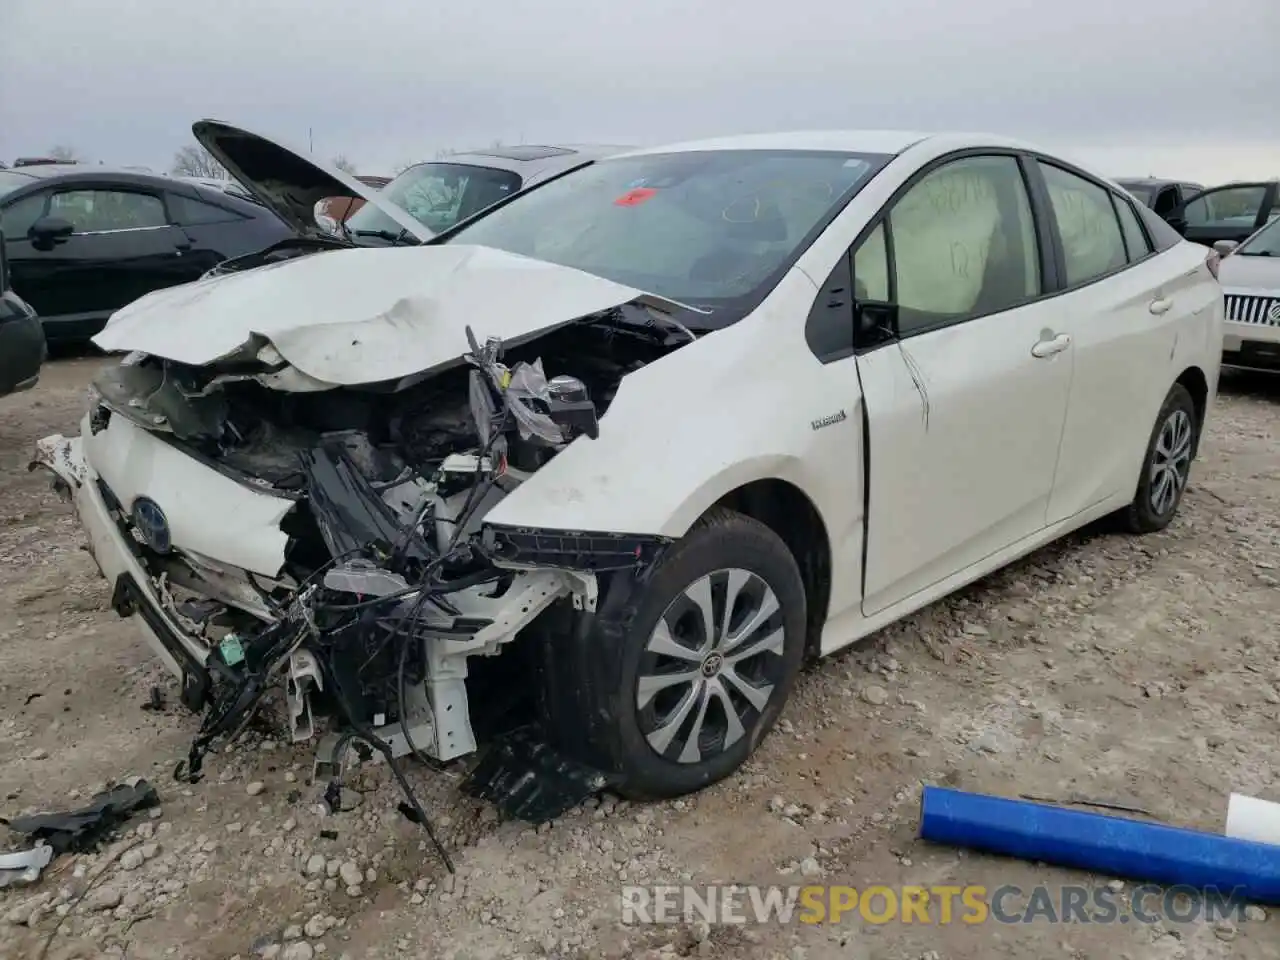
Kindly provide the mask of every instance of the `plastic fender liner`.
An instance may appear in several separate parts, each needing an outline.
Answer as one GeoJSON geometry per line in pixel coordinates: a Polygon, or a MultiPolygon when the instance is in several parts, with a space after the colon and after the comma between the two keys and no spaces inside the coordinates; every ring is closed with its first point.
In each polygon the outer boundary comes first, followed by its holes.
{"type": "Polygon", "coordinates": [[[638,606],[654,570],[654,565],[617,571],[600,577],[600,599],[594,612],[565,609],[558,612],[563,619],[548,616],[538,669],[539,715],[548,738],[560,753],[592,768],[611,779],[622,769],[609,746],[614,740],[603,732],[617,725],[616,711],[599,708],[605,698],[599,693],[616,687],[610,677],[622,663],[625,641],[638,611],[638,606]]]}

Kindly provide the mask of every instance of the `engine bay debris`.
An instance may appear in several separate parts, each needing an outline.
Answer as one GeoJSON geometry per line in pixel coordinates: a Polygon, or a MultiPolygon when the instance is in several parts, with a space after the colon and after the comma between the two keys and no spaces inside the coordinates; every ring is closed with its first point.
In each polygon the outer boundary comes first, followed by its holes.
{"type": "MultiPolygon", "coordinates": [[[[597,598],[596,574],[651,566],[666,544],[659,538],[485,527],[485,515],[567,445],[597,438],[601,417],[624,377],[695,337],[651,307],[633,303],[603,311],[514,347],[466,332],[469,349],[456,366],[393,383],[295,392],[279,388],[287,368],[267,343],[204,368],[136,354],[98,378],[89,419],[92,436],[123,428],[126,441],[141,429],[235,481],[234,490],[257,490],[282,512],[283,566],[239,568],[192,548],[163,527],[163,512],[123,508],[103,476],[98,485],[151,580],[147,591],[127,576],[116,584],[116,611],[142,614],[181,671],[184,704],[202,714],[201,725],[174,777],[196,783],[217,743],[234,741],[280,692],[293,743],[317,737],[316,782],[335,797],[352,756],[386,760],[411,812],[449,863],[398,762],[411,756],[438,769],[476,753],[491,721],[531,698],[529,674],[516,668],[500,684],[484,687],[482,710],[471,710],[469,690],[493,671],[494,661],[557,604],[590,616],[597,598]],[[148,616],[147,592],[159,597],[161,610],[148,616]]],[[[465,788],[516,816],[544,819],[607,785],[607,775],[576,766],[537,741],[536,718],[485,756],[465,788]]]]}
{"type": "Polygon", "coordinates": [[[137,779],[129,783],[118,784],[95,795],[87,805],[74,811],[37,814],[15,818],[11,820],[0,818],[0,823],[48,848],[53,856],[69,852],[91,851],[112,830],[129,820],[135,813],[159,805],[159,797],[154,787],[144,779],[137,779]]]}

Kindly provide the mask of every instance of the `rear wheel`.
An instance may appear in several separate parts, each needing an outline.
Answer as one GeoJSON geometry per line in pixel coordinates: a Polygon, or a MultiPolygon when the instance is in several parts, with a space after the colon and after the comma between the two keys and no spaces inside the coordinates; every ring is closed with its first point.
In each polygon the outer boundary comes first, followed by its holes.
{"type": "Polygon", "coordinates": [[[1125,528],[1134,533],[1148,533],[1164,529],[1173,520],[1186,488],[1199,430],[1195,405],[1190,393],[1180,384],[1173,384],[1158,415],[1150,437],[1135,498],[1122,515],[1125,528]]]}
{"type": "Polygon", "coordinates": [[[615,637],[588,638],[574,678],[563,675],[569,660],[558,663],[560,689],[574,689],[576,718],[559,711],[558,725],[563,731],[576,723],[578,736],[588,730],[591,755],[607,760],[622,793],[637,799],[676,796],[694,791],[728,776],[745,761],[778,718],[797,675],[805,646],[806,600],[801,574],[786,544],[766,525],[733,511],[717,510],[704,519],[677,544],[625,604],[626,623],[615,637]]]}

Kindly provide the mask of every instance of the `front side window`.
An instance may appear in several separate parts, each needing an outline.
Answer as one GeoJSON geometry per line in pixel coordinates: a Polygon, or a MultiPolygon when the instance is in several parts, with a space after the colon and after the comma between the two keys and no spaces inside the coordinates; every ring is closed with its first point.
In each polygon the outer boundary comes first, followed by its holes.
{"type": "Polygon", "coordinates": [[[73,190],[56,193],[51,198],[48,216],[69,221],[77,234],[163,227],[168,223],[163,202],[154,195],[128,191],[102,190],[73,190]]]}
{"type": "MultiPolygon", "coordinates": [[[[518,174],[509,171],[467,164],[432,162],[410,167],[385,186],[379,193],[410,214],[434,233],[440,233],[519,190],[522,182],[518,174]]],[[[347,229],[356,237],[400,234],[403,228],[375,206],[367,204],[346,220],[347,229]]]]}
{"type": "MultiPolygon", "coordinates": [[[[892,296],[898,307],[900,333],[908,334],[970,317],[1004,311],[1041,293],[1038,247],[1030,204],[1018,161],[1011,156],[961,158],[936,169],[910,188],[890,209],[887,219],[893,254],[892,296]]],[[[856,266],[880,257],[873,233],[854,255],[856,266]]]]}
{"type": "Polygon", "coordinates": [[[24,186],[28,186],[32,184],[33,178],[25,175],[11,172],[7,170],[0,170],[0,197],[1,197],[24,186]]]}
{"type": "Polygon", "coordinates": [[[1099,185],[1052,165],[1040,163],[1062,241],[1068,287],[1081,284],[1124,267],[1128,260],[1119,222],[1108,191],[1099,185]]]}
{"type": "Polygon", "coordinates": [[[858,248],[854,255],[853,263],[855,299],[864,300],[885,302],[890,300],[891,293],[888,266],[885,225],[882,221],[858,248]]]}
{"type": "Polygon", "coordinates": [[[1268,225],[1248,239],[1237,248],[1234,255],[1245,256],[1272,257],[1280,257],[1280,219],[1272,218],[1268,225]]]}
{"type": "Polygon", "coordinates": [[[7,204],[0,213],[0,226],[9,240],[15,240],[27,237],[32,226],[44,214],[49,197],[49,193],[33,193],[7,204]]]}
{"type": "Polygon", "coordinates": [[[1187,204],[1184,210],[1184,218],[1188,226],[1197,227],[1248,228],[1255,223],[1265,198],[1266,187],[1261,185],[1227,187],[1203,193],[1187,204]]]}
{"type": "Polygon", "coordinates": [[[888,156],[821,151],[727,150],[648,154],[604,160],[533,189],[460,230],[447,241],[483,245],[568,266],[674,300],[709,309],[737,306],[763,296],[823,225],[885,164],[888,156]]]}

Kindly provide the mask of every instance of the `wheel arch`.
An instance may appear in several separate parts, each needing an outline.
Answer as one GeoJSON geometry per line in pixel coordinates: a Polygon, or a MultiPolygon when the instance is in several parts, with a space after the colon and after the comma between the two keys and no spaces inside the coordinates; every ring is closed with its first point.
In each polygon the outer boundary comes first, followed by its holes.
{"type": "Polygon", "coordinates": [[[829,607],[832,560],[830,537],[820,511],[806,492],[789,480],[767,477],[743,483],[719,497],[703,514],[719,508],[727,508],[750,517],[766,525],[783,541],[799,568],[805,589],[806,601],[806,656],[816,655],[829,607]]]}
{"type": "Polygon", "coordinates": [[[1209,390],[1207,376],[1198,366],[1192,365],[1183,370],[1176,379],[1175,383],[1184,387],[1190,394],[1195,405],[1196,421],[1196,427],[1193,445],[1193,458],[1198,454],[1199,446],[1205,423],[1208,405],[1209,390]]]}

